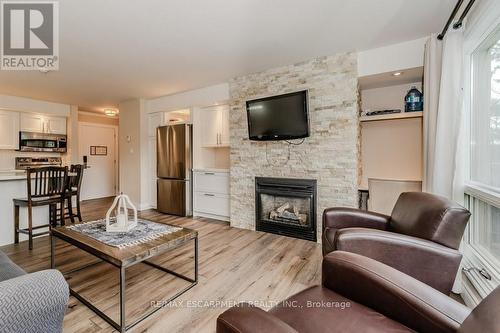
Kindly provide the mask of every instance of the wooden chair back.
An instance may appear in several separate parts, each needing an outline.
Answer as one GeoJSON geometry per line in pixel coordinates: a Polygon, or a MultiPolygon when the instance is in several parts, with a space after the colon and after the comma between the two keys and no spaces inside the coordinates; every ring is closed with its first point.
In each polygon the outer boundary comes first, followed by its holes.
{"type": "Polygon", "coordinates": [[[68,167],[59,167],[51,166],[49,167],[31,168],[27,169],[27,176],[28,200],[35,198],[52,197],[50,196],[64,195],[68,185],[68,167]]]}
{"type": "Polygon", "coordinates": [[[77,165],[71,165],[69,172],[72,174],[69,178],[69,184],[68,188],[71,192],[71,190],[75,190],[79,193],[81,189],[81,187],[83,176],[83,165],[79,164],[75,164],[77,165]]]}

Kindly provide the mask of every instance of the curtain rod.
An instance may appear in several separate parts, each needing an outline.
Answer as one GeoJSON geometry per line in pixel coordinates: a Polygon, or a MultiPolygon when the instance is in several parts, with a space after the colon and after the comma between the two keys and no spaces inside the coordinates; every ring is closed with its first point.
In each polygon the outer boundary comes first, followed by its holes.
{"type": "MultiPolygon", "coordinates": [[[[450,16],[447,21],[445,26],[443,29],[443,31],[439,34],[437,38],[441,41],[443,39],[449,27],[460,8],[462,6],[463,0],[458,0],[450,16]]],[[[476,0],[470,0],[461,15],[458,21],[454,24],[453,23],[453,28],[456,29],[460,28],[462,25],[464,20],[475,1],[476,0]]]]}

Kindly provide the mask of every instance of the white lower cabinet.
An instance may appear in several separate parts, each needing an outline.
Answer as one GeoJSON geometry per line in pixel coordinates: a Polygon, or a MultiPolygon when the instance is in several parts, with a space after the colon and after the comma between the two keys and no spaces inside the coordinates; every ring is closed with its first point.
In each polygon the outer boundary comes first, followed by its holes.
{"type": "Polygon", "coordinates": [[[229,180],[228,173],[224,173],[205,171],[197,171],[194,173],[195,183],[195,191],[202,192],[214,193],[223,194],[229,194],[229,180]]]}
{"type": "Polygon", "coordinates": [[[198,213],[203,213],[215,215],[223,217],[229,217],[229,196],[227,195],[218,194],[202,192],[195,192],[195,208],[198,213]]]}
{"type": "Polygon", "coordinates": [[[198,170],[193,172],[194,178],[194,205],[193,210],[195,216],[202,216],[227,221],[229,220],[230,212],[229,179],[229,173],[206,170],[198,170]]]}

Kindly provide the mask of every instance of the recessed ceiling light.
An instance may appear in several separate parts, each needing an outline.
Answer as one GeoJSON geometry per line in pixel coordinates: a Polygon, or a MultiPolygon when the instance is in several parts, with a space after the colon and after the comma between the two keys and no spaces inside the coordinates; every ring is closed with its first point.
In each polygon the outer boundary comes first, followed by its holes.
{"type": "Polygon", "coordinates": [[[403,74],[403,72],[395,72],[391,75],[394,76],[399,76],[403,74]]]}
{"type": "Polygon", "coordinates": [[[107,108],[108,109],[104,109],[104,114],[108,116],[113,117],[117,115],[118,113],[119,112],[115,109],[107,108]]]}

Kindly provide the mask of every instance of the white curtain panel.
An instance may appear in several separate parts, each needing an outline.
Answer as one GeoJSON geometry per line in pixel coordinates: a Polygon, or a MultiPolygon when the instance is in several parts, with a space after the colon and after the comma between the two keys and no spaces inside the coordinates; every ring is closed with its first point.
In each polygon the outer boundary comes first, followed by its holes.
{"type": "MultiPolygon", "coordinates": [[[[463,160],[463,148],[460,143],[463,138],[462,114],[463,96],[463,29],[456,30],[450,29],[442,42],[437,40],[436,35],[431,35],[426,45],[424,83],[424,167],[423,190],[441,195],[460,202],[456,194],[462,186],[463,160]]],[[[461,277],[459,269],[453,288],[454,293],[461,293],[461,277]]]]}
{"type": "MultiPolygon", "coordinates": [[[[457,157],[458,144],[461,126],[462,109],[463,45],[463,29],[450,29],[442,42],[442,61],[437,106],[430,104],[427,114],[426,142],[427,146],[427,176],[431,176],[425,180],[427,191],[442,195],[450,198],[454,198],[454,190],[456,185],[455,178],[457,171],[457,157]]],[[[436,92],[431,92],[431,98],[436,92]]],[[[432,99],[429,103],[435,103],[432,99]]]]}
{"type": "Polygon", "coordinates": [[[433,174],[433,169],[435,157],[436,130],[441,77],[442,59],[442,42],[437,39],[437,34],[432,34],[425,44],[424,69],[424,80],[423,84],[424,104],[423,131],[424,131],[423,142],[423,158],[424,162],[423,169],[423,184],[422,182],[423,191],[432,192],[433,174]]]}

